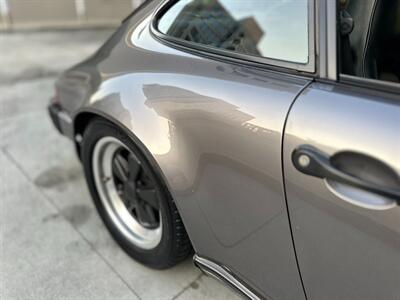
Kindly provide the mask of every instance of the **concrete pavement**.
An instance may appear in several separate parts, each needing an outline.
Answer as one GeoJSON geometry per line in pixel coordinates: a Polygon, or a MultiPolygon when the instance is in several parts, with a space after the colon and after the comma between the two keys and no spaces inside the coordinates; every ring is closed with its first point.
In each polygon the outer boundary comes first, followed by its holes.
{"type": "Polygon", "coordinates": [[[156,271],[149,269],[129,258],[112,240],[95,211],[86,186],[81,166],[76,157],[73,144],[54,130],[46,111],[46,106],[53,91],[54,80],[59,72],[93,53],[111,32],[107,31],[60,31],[51,32],[0,34],[0,299],[194,299],[229,299],[238,298],[231,291],[212,279],[203,276],[193,265],[190,259],[170,270],[156,271]]]}

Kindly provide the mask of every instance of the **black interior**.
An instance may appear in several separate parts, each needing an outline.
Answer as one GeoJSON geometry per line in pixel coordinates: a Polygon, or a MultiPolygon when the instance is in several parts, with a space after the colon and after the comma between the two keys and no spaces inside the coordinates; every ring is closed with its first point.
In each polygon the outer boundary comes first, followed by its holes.
{"type": "Polygon", "coordinates": [[[342,73],[362,77],[376,79],[393,82],[400,82],[400,0],[347,0],[341,1],[341,21],[342,27],[349,23],[345,18],[351,18],[353,22],[353,27],[350,33],[341,33],[341,41],[342,73]]]}

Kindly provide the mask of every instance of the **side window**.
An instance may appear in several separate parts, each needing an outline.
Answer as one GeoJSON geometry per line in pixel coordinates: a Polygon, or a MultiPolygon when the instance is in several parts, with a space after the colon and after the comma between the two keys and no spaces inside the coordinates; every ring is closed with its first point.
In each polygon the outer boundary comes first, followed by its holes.
{"type": "Polygon", "coordinates": [[[339,0],[340,14],[340,20],[341,28],[340,32],[341,50],[341,73],[354,76],[392,82],[400,83],[400,0],[339,0]]]}
{"type": "Polygon", "coordinates": [[[158,21],[158,30],[165,35],[185,41],[232,52],[302,64],[307,64],[309,60],[308,7],[308,0],[179,0],[165,12],[158,21]]]}

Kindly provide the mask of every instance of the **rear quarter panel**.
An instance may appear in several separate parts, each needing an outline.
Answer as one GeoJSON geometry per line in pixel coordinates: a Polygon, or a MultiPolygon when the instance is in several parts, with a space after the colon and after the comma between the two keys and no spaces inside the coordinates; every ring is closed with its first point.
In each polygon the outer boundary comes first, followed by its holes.
{"type": "Polygon", "coordinates": [[[260,294],[271,299],[300,299],[304,298],[293,249],[282,184],[281,147],[282,133],[287,112],[294,99],[309,80],[204,58],[166,46],[151,35],[149,25],[151,14],[158,0],[123,25],[110,41],[93,57],[69,71],[69,76],[74,73],[87,76],[86,87],[81,86],[80,99],[72,102],[68,108],[75,115],[87,111],[99,113],[119,122],[139,139],[157,163],[177,204],[194,247],[198,254],[215,260],[228,268],[260,294]]]}

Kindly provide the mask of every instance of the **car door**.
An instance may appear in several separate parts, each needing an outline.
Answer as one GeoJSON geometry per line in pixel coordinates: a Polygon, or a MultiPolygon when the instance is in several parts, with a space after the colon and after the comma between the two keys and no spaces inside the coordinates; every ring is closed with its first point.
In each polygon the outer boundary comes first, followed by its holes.
{"type": "MultiPolygon", "coordinates": [[[[375,299],[396,300],[400,299],[400,147],[400,84],[398,79],[385,82],[387,78],[395,79],[395,69],[390,77],[383,71],[367,79],[363,71],[371,62],[366,54],[362,61],[352,62],[360,68],[353,68],[355,73],[339,76],[338,80],[315,82],[304,91],[294,104],[288,117],[283,145],[285,183],[289,212],[297,257],[308,300],[325,299],[375,299]]],[[[363,33],[361,37],[350,36],[350,46],[356,51],[368,53],[371,49],[378,57],[377,70],[385,70],[385,65],[378,63],[386,60],[387,39],[374,46],[373,28],[367,33],[363,33]]],[[[376,18],[372,24],[391,17],[388,12],[381,20],[371,10],[362,17],[376,18]]],[[[367,29],[355,17],[353,34],[367,29]]],[[[364,0],[359,2],[366,10],[374,6],[364,0]]],[[[385,28],[387,34],[391,28],[385,28]]],[[[360,59],[361,55],[353,58],[360,59]]]]}
{"type": "Polygon", "coordinates": [[[301,0],[277,1],[185,0],[165,3],[156,15],[154,33],[168,48],[168,53],[163,60],[163,71],[157,78],[157,83],[145,85],[146,105],[168,122],[170,146],[165,154],[155,156],[161,168],[165,173],[197,255],[215,262],[224,267],[256,294],[269,299],[305,299],[294,253],[282,183],[281,146],[284,123],[291,104],[302,89],[311,82],[314,69],[313,1],[301,0]]]}

